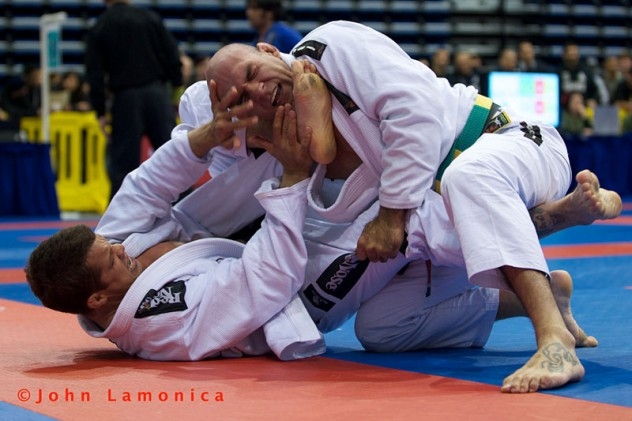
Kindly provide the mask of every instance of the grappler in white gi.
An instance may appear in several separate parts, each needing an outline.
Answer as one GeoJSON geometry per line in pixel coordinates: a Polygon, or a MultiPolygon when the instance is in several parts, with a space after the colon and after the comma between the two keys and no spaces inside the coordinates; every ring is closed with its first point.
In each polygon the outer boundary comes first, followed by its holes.
{"type": "MultiPolygon", "coordinates": [[[[261,228],[245,246],[237,242],[218,238],[202,239],[184,244],[168,240],[187,240],[182,227],[169,223],[172,202],[208,168],[209,150],[217,145],[238,142],[233,131],[257,121],[244,115],[252,104],[232,108],[231,112],[218,112],[229,104],[215,99],[222,107],[217,109],[212,122],[169,142],[138,169],[126,178],[121,190],[121,198],[127,198],[127,220],[137,220],[138,226],[155,227],[149,232],[139,231],[122,244],[113,244],[84,226],[65,229],[40,244],[28,259],[27,276],[31,288],[48,308],[79,314],[80,325],[92,336],[108,338],[125,352],[144,358],[162,360],[196,360],[218,356],[260,355],[272,351],[281,359],[295,359],[324,353],[322,337],[308,316],[304,325],[289,319],[297,307],[304,310],[296,295],[304,281],[307,254],[301,231],[305,217],[307,179],[313,163],[309,155],[309,140],[296,140],[296,114],[290,109],[280,109],[274,155],[284,166],[282,178],[267,180],[254,195],[267,214],[261,228]],[[244,119],[232,121],[235,116],[244,119]]],[[[234,101],[235,97],[228,95],[223,101],[234,101]]]]}
{"type": "MultiPolygon", "coordinates": [[[[522,310],[516,310],[514,295],[494,289],[474,288],[467,281],[461,249],[438,194],[432,193],[424,206],[409,215],[409,238],[411,251],[424,259],[412,262],[391,281],[387,275],[401,267],[401,255],[387,266],[359,264],[352,251],[364,225],[376,216],[378,183],[366,165],[362,164],[345,180],[331,180],[325,176],[330,167],[319,166],[311,178],[308,199],[309,206],[304,232],[310,258],[307,267],[306,283],[301,293],[305,306],[321,331],[327,332],[339,326],[359,309],[360,313],[356,319],[356,332],[365,349],[388,352],[429,348],[483,346],[495,320],[509,314],[526,316],[522,310]],[[432,260],[432,293],[426,296],[429,282],[425,259],[432,260]]],[[[239,149],[232,150],[216,149],[211,170],[214,179],[200,188],[175,207],[179,221],[197,220],[212,235],[226,235],[264,212],[253,200],[248,200],[248,191],[253,192],[261,169],[274,173],[280,169],[272,165],[269,154],[255,155],[248,150],[248,140],[243,138],[239,149]],[[207,202],[209,197],[218,197],[219,206],[209,212],[207,202]],[[230,167],[236,163],[243,178],[230,167]]],[[[599,188],[597,178],[587,171],[578,177],[579,185],[575,192],[557,203],[538,206],[534,211],[539,232],[545,235],[578,224],[587,224],[605,216],[591,207],[610,192],[599,188]]],[[[211,120],[209,92],[206,82],[198,82],[186,90],[180,101],[179,113],[182,122],[174,131],[174,138],[211,120]]],[[[130,233],[120,232],[129,226],[122,211],[129,207],[120,201],[118,206],[110,206],[98,228],[110,236],[124,238],[130,233]]],[[[579,346],[594,346],[593,339],[588,339],[575,322],[568,306],[564,309],[567,326],[573,331],[579,346]]],[[[569,298],[570,292],[558,287],[559,300],[569,298]]],[[[559,280],[569,287],[570,279],[560,273],[559,280]]],[[[313,98],[320,92],[313,92],[309,104],[316,107],[313,98]]]]}
{"type": "MultiPolygon", "coordinates": [[[[333,119],[337,133],[337,156],[333,163],[351,169],[361,160],[380,181],[379,192],[380,209],[377,217],[367,224],[357,243],[357,257],[379,262],[397,256],[405,236],[407,212],[422,205],[433,187],[442,191],[448,214],[453,222],[462,247],[469,279],[472,283],[515,291],[528,313],[535,329],[538,350],[524,366],[505,379],[502,390],[506,392],[528,392],[560,386],[583,378],[584,370],[575,353],[575,338],[570,334],[556,305],[548,277],[548,269],[537,235],[530,222],[528,209],[563,196],[569,187],[570,169],[564,143],[554,127],[523,120],[512,111],[501,109],[488,98],[480,96],[474,88],[461,85],[451,86],[418,61],[412,59],[392,40],[366,26],[349,22],[332,22],[315,29],[294,48],[291,55],[281,54],[269,44],[260,44],[255,48],[232,44],[218,51],[209,62],[206,78],[216,81],[220,95],[236,87],[242,100],[249,99],[255,102],[255,115],[270,120],[277,105],[293,102],[292,63],[297,57],[310,61],[329,86],[332,95],[333,119]]],[[[609,218],[621,211],[616,202],[600,203],[609,218]]],[[[340,171],[338,176],[347,177],[352,171],[340,171]]]]}
{"type": "MultiPolygon", "coordinates": [[[[360,307],[357,326],[358,335],[367,348],[384,351],[450,346],[483,346],[495,317],[522,315],[519,303],[509,295],[490,289],[471,288],[462,269],[433,267],[433,293],[428,297],[415,291],[426,291],[424,261],[414,262],[381,292],[375,295],[407,260],[401,255],[385,264],[373,263],[363,266],[350,256],[363,226],[377,211],[376,203],[354,221],[354,215],[374,202],[377,192],[377,182],[362,164],[342,185],[343,194],[339,194],[341,181],[323,180],[324,167],[320,166],[310,181],[310,217],[306,218],[305,236],[310,258],[307,273],[308,283],[304,284],[301,293],[312,317],[323,331],[338,327],[360,307]],[[416,298],[399,303],[395,312],[392,306],[393,292],[416,298]],[[327,275],[328,268],[346,268],[351,276],[327,275]],[[415,315],[415,326],[400,324],[400,318],[415,315]],[[455,301],[460,305],[448,315],[444,306],[454,307],[455,301]],[[314,290],[325,299],[314,303],[314,290]],[[354,189],[361,184],[365,189],[354,189]]],[[[150,253],[158,253],[152,246],[164,247],[164,241],[171,239],[189,241],[223,232],[229,233],[256,215],[244,207],[244,191],[256,189],[257,181],[279,171],[279,166],[269,154],[254,155],[246,150],[244,138],[233,157],[224,151],[227,167],[217,171],[212,180],[171,208],[171,201],[178,196],[177,186],[184,190],[205,170],[208,163],[202,163],[186,150],[187,136],[203,133],[211,126],[209,108],[197,107],[187,99],[200,94],[208,99],[208,90],[191,87],[183,98],[180,111],[184,122],[174,133],[172,140],[128,178],[100,222],[96,231],[115,242],[123,241],[124,255],[138,256],[148,249],[150,253]],[[197,130],[192,130],[195,125],[203,126],[197,130]],[[164,180],[163,174],[172,174],[164,180]]],[[[186,328],[195,315],[204,320],[211,308],[203,302],[214,297],[197,289],[197,296],[186,295],[197,305],[173,307],[167,298],[178,294],[181,290],[158,288],[170,278],[149,280],[150,275],[164,275],[162,271],[188,259],[195,259],[186,269],[203,263],[205,254],[196,256],[196,250],[181,247],[161,258],[162,266],[145,274],[142,282],[129,291],[141,291],[124,300],[128,309],[136,310],[150,284],[155,291],[146,301],[159,307],[139,320],[133,320],[135,312],[122,310],[116,321],[120,329],[108,328],[103,332],[82,316],[84,329],[95,336],[112,338],[127,352],[151,359],[195,359],[217,355],[198,352],[214,346],[222,348],[212,330],[196,330],[194,338],[186,328]],[[174,332],[163,325],[179,319],[185,327],[174,332]],[[126,341],[136,337],[133,347],[126,341]],[[189,352],[186,347],[193,347],[197,352],[189,352]]],[[[251,324],[240,325],[237,319],[221,318],[211,325],[223,324],[236,337],[246,338],[230,349],[222,349],[218,355],[233,356],[258,354],[271,348],[281,359],[298,358],[323,352],[322,343],[307,323],[296,324],[305,308],[294,300],[251,335],[251,324]],[[288,334],[297,326],[301,328],[292,335],[288,334]]],[[[428,253],[429,258],[458,263],[458,242],[453,238],[433,245],[432,250],[426,250],[420,238],[418,253],[428,253]]],[[[437,212],[428,204],[411,225],[429,223],[437,230],[450,232],[450,224],[444,212],[437,212]]],[[[576,327],[576,336],[583,341],[590,340],[574,323],[569,306],[565,305],[569,322],[576,327]]],[[[239,298],[235,296],[235,311],[245,311],[239,298]]],[[[557,295],[563,300],[570,298],[570,290],[557,295]]],[[[434,205],[443,206],[440,200],[433,200],[434,205]]],[[[569,287],[569,279],[560,287],[569,287]]],[[[216,149],[213,158],[221,157],[216,149]]],[[[269,312],[273,306],[265,307],[264,312],[269,312]]]]}

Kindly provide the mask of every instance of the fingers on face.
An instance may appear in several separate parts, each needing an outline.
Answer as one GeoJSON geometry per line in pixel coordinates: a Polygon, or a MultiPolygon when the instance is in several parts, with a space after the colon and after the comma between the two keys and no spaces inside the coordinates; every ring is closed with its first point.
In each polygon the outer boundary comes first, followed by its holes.
{"type": "Polygon", "coordinates": [[[292,139],[296,139],[297,131],[297,121],[296,112],[292,109],[290,107],[286,107],[285,113],[284,126],[284,132],[286,136],[292,139]]]}

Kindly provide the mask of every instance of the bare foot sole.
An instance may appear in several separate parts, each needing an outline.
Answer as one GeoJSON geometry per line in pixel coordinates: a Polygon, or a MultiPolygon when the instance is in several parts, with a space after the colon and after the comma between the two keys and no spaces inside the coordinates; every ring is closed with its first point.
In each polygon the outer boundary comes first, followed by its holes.
{"type": "Polygon", "coordinates": [[[323,80],[318,74],[311,70],[308,63],[297,60],[292,64],[293,78],[293,91],[294,103],[297,114],[299,129],[308,126],[312,128],[312,140],[310,146],[310,154],[315,161],[321,164],[330,164],[336,156],[336,148],[332,117],[332,107],[330,94],[323,80]]]}
{"type": "Polygon", "coordinates": [[[622,208],[622,201],[620,197],[616,192],[601,188],[597,176],[589,170],[583,170],[576,175],[577,186],[571,195],[571,201],[574,211],[579,213],[581,223],[589,224],[597,220],[612,219],[617,217],[621,214],[622,208]]]}
{"type": "Polygon", "coordinates": [[[525,365],[504,379],[501,391],[505,393],[527,393],[556,388],[566,385],[568,383],[578,381],[582,379],[585,373],[584,368],[577,357],[574,351],[569,349],[560,342],[555,342],[547,345],[537,351],[525,365]]]}
{"type": "Polygon", "coordinates": [[[551,287],[556,302],[567,328],[573,336],[575,340],[575,348],[586,347],[594,347],[598,346],[598,340],[592,336],[588,336],[578,324],[574,318],[572,313],[570,304],[573,287],[572,279],[569,273],[565,271],[558,270],[551,273],[551,287]]]}

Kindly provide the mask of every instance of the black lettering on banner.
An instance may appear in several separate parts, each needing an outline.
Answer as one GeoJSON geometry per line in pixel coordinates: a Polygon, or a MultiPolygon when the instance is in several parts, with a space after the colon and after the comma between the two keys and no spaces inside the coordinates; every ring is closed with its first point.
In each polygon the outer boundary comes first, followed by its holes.
{"type": "Polygon", "coordinates": [[[309,302],[315,307],[326,312],[330,310],[335,304],[335,303],[324,297],[317,292],[313,285],[309,285],[302,293],[309,302]]]}
{"type": "Polygon", "coordinates": [[[344,298],[358,281],[365,271],[369,263],[368,258],[362,261],[358,260],[355,253],[349,253],[340,256],[333,261],[329,266],[319,277],[316,283],[324,292],[339,299],[344,298]]]}
{"type": "Polygon", "coordinates": [[[543,141],[541,133],[539,126],[535,125],[530,125],[523,121],[524,122],[520,122],[521,130],[524,134],[524,138],[525,137],[531,140],[539,146],[541,145],[543,141]]]}
{"type": "Polygon", "coordinates": [[[185,300],[186,286],[183,280],[169,282],[157,291],[153,289],[149,290],[143,299],[134,317],[137,318],[142,318],[154,315],[178,311],[182,311],[188,308],[185,300]]]}

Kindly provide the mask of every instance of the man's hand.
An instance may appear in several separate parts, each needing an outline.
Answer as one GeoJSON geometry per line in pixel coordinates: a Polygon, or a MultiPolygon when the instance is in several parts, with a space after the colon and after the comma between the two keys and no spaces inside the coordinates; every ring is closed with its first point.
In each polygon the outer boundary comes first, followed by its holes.
{"type": "Polygon", "coordinates": [[[235,131],[239,129],[253,126],[257,124],[258,120],[257,116],[252,116],[251,113],[253,106],[252,100],[229,108],[230,104],[233,104],[237,98],[237,90],[234,86],[229,90],[225,97],[221,99],[218,97],[216,81],[212,80],[209,83],[209,89],[213,115],[212,121],[193,130],[188,135],[189,141],[192,150],[195,155],[202,158],[213,148],[220,145],[228,149],[238,148],[240,145],[240,140],[235,131]]]}
{"type": "Polygon", "coordinates": [[[391,258],[395,258],[404,240],[405,234],[405,219],[407,210],[403,209],[392,209],[381,207],[377,217],[366,225],[358,241],[356,252],[359,260],[364,260],[368,258],[371,262],[384,262],[391,258]]]}
{"type": "Polygon", "coordinates": [[[272,142],[260,137],[252,137],[248,139],[249,146],[263,148],[274,157],[283,165],[284,171],[281,183],[281,187],[286,187],[309,177],[314,163],[309,153],[309,147],[311,140],[311,128],[306,128],[300,135],[298,132],[296,113],[289,104],[277,108],[272,128],[272,142]]]}

